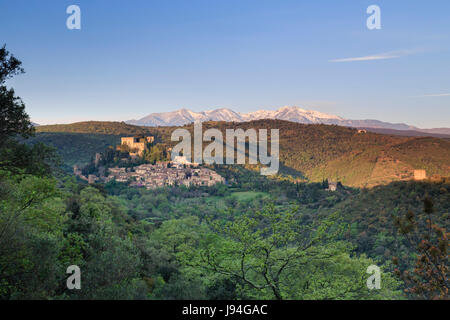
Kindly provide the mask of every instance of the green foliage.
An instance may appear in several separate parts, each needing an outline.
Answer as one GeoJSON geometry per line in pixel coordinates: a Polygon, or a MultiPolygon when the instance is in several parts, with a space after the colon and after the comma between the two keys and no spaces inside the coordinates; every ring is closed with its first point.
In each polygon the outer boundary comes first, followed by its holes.
{"type": "MultiPolygon", "coordinates": [[[[413,211],[409,211],[403,216],[399,217],[395,217],[394,223],[399,232],[404,236],[412,248],[417,251],[417,258],[415,267],[413,271],[395,269],[396,273],[404,279],[407,287],[406,291],[425,299],[443,299],[448,300],[450,284],[448,278],[450,273],[450,269],[448,265],[448,249],[449,245],[448,238],[449,234],[446,227],[442,227],[435,223],[435,216],[434,203],[430,197],[425,197],[423,201],[424,205],[423,213],[416,215],[413,211]]],[[[393,257],[394,264],[399,264],[398,257],[393,257]]]]}
{"type": "Polygon", "coordinates": [[[47,298],[48,294],[57,283],[56,275],[64,276],[59,263],[55,263],[62,238],[62,225],[64,221],[64,205],[57,197],[54,179],[43,178],[27,175],[14,175],[1,171],[0,176],[2,185],[0,199],[0,297],[13,299],[20,298],[47,298]]]}
{"type": "MultiPolygon", "coordinates": [[[[343,239],[350,241],[356,245],[356,251],[361,254],[365,253],[370,257],[385,263],[391,261],[394,256],[399,258],[401,270],[409,269],[414,265],[415,261],[413,254],[416,250],[402,234],[398,234],[397,229],[394,223],[399,216],[404,216],[410,211],[416,215],[420,215],[424,197],[430,197],[434,200],[435,222],[438,226],[448,229],[450,220],[448,219],[450,210],[450,184],[445,180],[433,182],[397,182],[371,189],[364,189],[360,192],[337,204],[332,210],[339,210],[344,220],[351,226],[343,239]]],[[[324,212],[329,211],[325,207],[324,212]]]]}
{"type": "Polygon", "coordinates": [[[0,168],[6,170],[17,173],[23,173],[41,176],[51,176],[59,167],[61,163],[60,159],[56,153],[55,149],[44,144],[38,143],[31,146],[26,144],[20,143],[13,139],[8,139],[2,146],[0,149],[0,168]]]}
{"type": "Polygon", "coordinates": [[[14,89],[10,88],[8,89],[5,85],[5,81],[13,76],[25,72],[21,67],[21,62],[7,51],[5,46],[0,48],[0,147],[5,143],[8,138],[13,137],[17,135],[21,135],[25,137],[30,136],[34,131],[28,116],[25,111],[25,106],[21,99],[15,95],[14,89]]]}
{"type": "Polygon", "coordinates": [[[37,132],[35,136],[25,141],[27,144],[34,145],[41,143],[54,147],[59,155],[62,159],[66,170],[72,172],[72,165],[85,165],[89,163],[96,153],[105,152],[109,146],[113,146],[120,143],[120,136],[113,135],[97,134],[69,133],[41,133],[37,132]]]}
{"type": "Polygon", "coordinates": [[[168,155],[167,148],[162,144],[156,144],[152,146],[148,149],[150,150],[145,152],[144,156],[144,160],[148,163],[153,163],[153,164],[159,161],[166,161],[170,160],[169,157],[169,153],[168,155]]]}
{"type": "Polygon", "coordinates": [[[342,230],[336,223],[337,214],[307,225],[298,223],[298,208],[287,211],[277,210],[271,204],[253,215],[245,215],[235,218],[228,222],[216,221],[211,222],[211,232],[204,235],[200,242],[200,250],[188,246],[183,262],[192,271],[205,270],[204,278],[209,279],[218,274],[233,282],[235,288],[240,288],[244,296],[259,299],[389,299],[402,297],[397,288],[399,284],[390,274],[383,274],[385,288],[379,292],[370,292],[365,285],[365,270],[374,262],[363,257],[351,259],[348,245],[334,240],[342,230]]]}

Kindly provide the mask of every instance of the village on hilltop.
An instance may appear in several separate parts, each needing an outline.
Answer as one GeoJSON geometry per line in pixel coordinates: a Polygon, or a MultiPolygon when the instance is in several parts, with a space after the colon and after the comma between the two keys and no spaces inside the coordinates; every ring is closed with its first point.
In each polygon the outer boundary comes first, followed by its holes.
{"type": "MultiPolygon", "coordinates": [[[[113,160],[105,154],[97,153],[90,166],[90,170],[74,166],[74,174],[81,179],[91,184],[98,183],[106,183],[112,181],[127,183],[132,187],[144,187],[148,189],[153,189],[168,186],[212,186],[218,183],[225,183],[225,179],[213,170],[201,166],[190,162],[185,156],[177,156],[172,159],[170,155],[171,149],[168,145],[155,144],[155,136],[134,136],[132,137],[121,137],[121,144],[115,148],[110,148],[108,152],[113,153],[113,160]]],[[[389,178],[401,180],[409,180],[422,181],[427,179],[427,172],[422,169],[403,168],[401,177],[397,172],[382,170],[384,163],[395,160],[383,158],[373,172],[369,181],[373,184],[383,179],[389,178]]],[[[327,180],[326,190],[333,192],[338,190],[339,182],[327,180]]],[[[396,164],[400,166],[397,159],[396,164]]]]}
{"type": "MultiPolygon", "coordinates": [[[[148,189],[153,189],[168,186],[212,186],[218,183],[225,183],[225,179],[213,170],[207,168],[201,167],[198,164],[189,162],[184,156],[176,156],[172,161],[157,161],[153,164],[149,163],[144,163],[139,165],[122,167],[118,166],[107,168],[100,165],[102,158],[101,154],[97,153],[94,160],[94,165],[96,169],[96,174],[92,173],[84,175],[82,169],[78,166],[74,166],[74,174],[81,179],[86,181],[90,184],[101,182],[106,183],[113,180],[117,182],[128,183],[132,187],[144,187],[148,189]]],[[[131,160],[134,161],[143,157],[155,141],[154,137],[150,136],[145,137],[138,136],[134,137],[121,137],[121,145],[117,147],[117,150],[126,150],[131,160]]],[[[128,158],[122,160],[128,163],[128,158]]]]}

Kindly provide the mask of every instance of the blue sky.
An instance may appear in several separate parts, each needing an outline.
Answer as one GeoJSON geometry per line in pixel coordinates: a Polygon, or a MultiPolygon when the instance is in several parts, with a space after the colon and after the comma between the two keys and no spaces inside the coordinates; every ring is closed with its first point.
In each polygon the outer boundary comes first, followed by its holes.
{"type": "Polygon", "coordinates": [[[66,123],[85,120],[126,120],[142,117],[150,113],[187,108],[197,111],[223,107],[243,112],[293,105],[335,114],[352,119],[376,119],[392,122],[403,122],[421,127],[450,127],[450,2],[446,0],[423,1],[399,0],[394,1],[324,0],[309,1],[291,0],[129,0],[44,0],[0,0],[0,41],[23,62],[26,73],[8,82],[23,99],[33,120],[39,123],[66,123]],[[371,3],[381,7],[382,30],[368,30],[366,26],[367,8],[371,3]],[[81,7],[81,30],[67,30],[66,25],[66,9],[71,3],[81,7]]]}

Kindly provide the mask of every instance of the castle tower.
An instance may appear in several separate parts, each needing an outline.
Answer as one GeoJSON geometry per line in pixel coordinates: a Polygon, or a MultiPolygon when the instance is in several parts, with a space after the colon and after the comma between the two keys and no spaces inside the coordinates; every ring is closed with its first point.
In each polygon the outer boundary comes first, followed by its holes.
{"type": "Polygon", "coordinates": [[[121,144],[123,145],[127,145],[131,150],[135,150],[137,151],[132,153],[137,155],[142,156],[147,147],[147,143],[151,143],[155,140],[153,136],[149,136],[147,137],[121,137],[121,144]]]}
{"type": "Polygon", "coordinates": [[[426,173],[426,171],[421,169],[419,170],[414,170],[414,180],[418,181],[425,180],[427,178],[426,173]]]}

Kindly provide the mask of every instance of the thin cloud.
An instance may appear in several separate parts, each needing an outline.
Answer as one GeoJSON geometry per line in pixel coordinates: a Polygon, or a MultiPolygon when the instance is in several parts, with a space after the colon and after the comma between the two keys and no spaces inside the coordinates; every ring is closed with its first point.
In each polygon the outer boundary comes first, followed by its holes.
{"type": "Polygon", "coordinates": [[[419,96],[416,97],[420,98],[433,97],[443,97],[450,96],[450,93],[443,93],[441,94],[431,94],[419,96]]]}
{"type": "Polygon", "coordinates": [[[343,62],[351,62],[366,61],[383,60],[390,59],[399,58],[403,56],[414,54],[418,52],[419,51],[409,50],[404,50],[400,51],[397,51],[372,55],[359,57],[346,58],[334,59],[328,61],[334,63],[343,62]]]}

